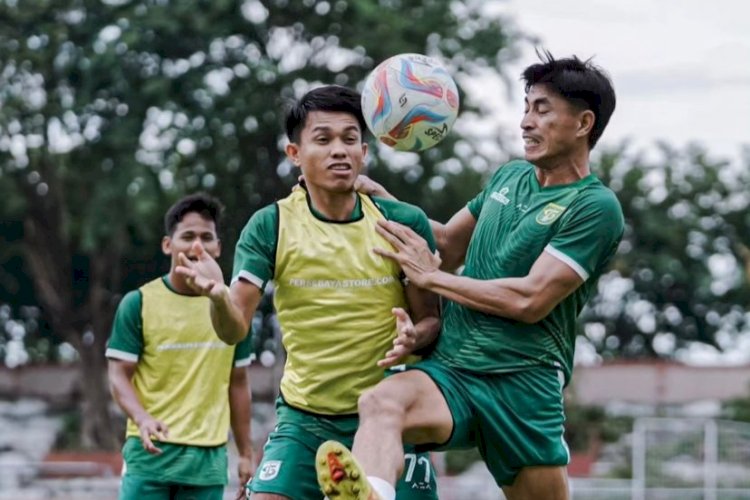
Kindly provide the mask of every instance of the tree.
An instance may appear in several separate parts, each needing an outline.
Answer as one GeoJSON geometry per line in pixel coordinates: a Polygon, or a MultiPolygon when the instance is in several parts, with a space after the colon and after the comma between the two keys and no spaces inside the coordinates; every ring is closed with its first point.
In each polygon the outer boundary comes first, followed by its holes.
{"type": "MultiPolygon", "coordinates": [[[[26,0],[0,2],[0,193],[3,197],[0,221],[17,236],[3,251],[4,266],[15,258],[17,270],[0,276],[0,284],[24,289],[19,295],[5,289],[0,298],[13,304],[39,304],[52,335],[73,345],[81,359],[84,447],[114,448],[118,439],[109,418],[103,351],[120,293],[160,273],[165,262],[158,252],[161,215],[169,203],[185,192],[202,189],[218,194],[228,208],[224,244],[229,249],[251,212],[288,192],[296,177],[280,152],[282,105],[319,82],[357,85],[379,61],[398,52],[420,52],[443,58],[459,80],[482,73],[501,74],[505,61],[514,58],[516,34],[507,20],[485,15],[481,0],[446,2],[435,0],[339,0],[334,2],[310,0],[210,0],[75,0],[68,2],[26,0]]],[[[451,213],[480,187],[481,165],[490,166],[475,144],[458,133],[420,157],[420,167],[390,174],[388,161],[374,159],[373,169],[410,187],[407,199],[424,196],[426,208],[451,213]],[[449,189],[436,199],[441,177],[447,177],[449,189]],[[471,169],[463,168],[473,156],[474,160],[471,169]]],[[[464,99],[463,114],[482,115],[479,105],[464,99]]],[[[232,253],[225,252],[224,267],[232,253]]]]}
{"type": "Polygon", "coordinates": [[[626,234],[610,271],[600,282],[599,289],[582,318],[581,326],[585,335],[598,351],[608,356],[641,357],[676,357],[689,342],[699,342],[711,345],[718,349],[731,348],[739,333],[747,329],[747,308],[750,303],[750,277],[747,247],[750,243],[750,199],[746,187],[750,179],[749,168],[710,158],[704,148],[693,146],[679,152],[662,143],[659,157],[655,160],[627,154],[625,146],[602,154],[595,169],[616,192],[623,206],[626,219],[626,234]]]}

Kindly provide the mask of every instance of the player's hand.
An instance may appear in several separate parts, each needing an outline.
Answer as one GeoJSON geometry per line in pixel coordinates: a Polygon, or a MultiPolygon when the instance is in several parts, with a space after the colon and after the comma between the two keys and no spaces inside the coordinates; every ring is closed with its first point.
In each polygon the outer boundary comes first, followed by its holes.
{"type": "Polygon", "coordinates": [[[163,441],[168,437],[168,428],[164,423],[148,415],[138,423],[139,433],[143,447],[149,454],[158,455],[162,453],[162,450],[155,445],[152,438],[163,441]]]}
{"type": "Polygon", "coordinates": [[[192,257],[188,257],[185,253],[181,252],[178,255],[178,261],[179,265],[175,268],[176,272],[184,276],[189,287],[195,292],[213,299],[217,299],[221,297],[225,287],[222,271],[215,259],[208,254],[200,243],[196,241],[191,249],[192,257]]]}
{"type": "Polygon", "coordinates": [[[234,500],[242,500],[246,498],[246,491],[245,487],[247,483],[252,477],[255,471],[256,465],[253,457],[246,457],[240,456],[238,463],[238,475],[240,486],[234,500]]]}
{"type": "Polygon", "coordinates": [[[397,335],[393,342],[393,347],[387,352],[382,360],[378,361],[377,365],[382,368],[388,368],[402,363],[404,358],[412,353],[416,349],[417,335],[416,329],[408,313],[402,308],[393,308],[392,311],[396,318],[397,326],[397,335]]]}
{"type": "Polygon", "coordinates": [[[410,228],[394,221],[379,220],[376,229],[380,235],[393,245],[397,252],[379,248],[374,249],[375,253],[398,262],[409,281],[415,285],[422,288],[428,283],[432,273],[439,271],[441,260],[437,251],[433,253],[429,248],[426,241],[410,228]]]}
{"type": "Polygon", "coordinates": [[[359,175],[355,181],[354,187],[355,191],[366,195],[377,196],[382,198],[393,199],[397,199],[392,195],[380,184],[365,175],[359,175]]]}

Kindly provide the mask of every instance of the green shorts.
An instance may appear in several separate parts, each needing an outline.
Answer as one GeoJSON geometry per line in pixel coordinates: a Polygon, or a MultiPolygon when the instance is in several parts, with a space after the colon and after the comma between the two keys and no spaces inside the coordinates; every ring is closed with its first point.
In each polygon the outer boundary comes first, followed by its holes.
{"type": "MultiPolygon", "coordinates": [[[[328,440],[336,440],[351,448],[358,423],[358,416],[327,417],[304,412],[291,407],[279,398],[276,406],[277,424],[264,446],[262,459],[253,478],[248,485],[248,490],[253,493],[270,493],[285,496],[293,500],[322,500],[324,496],[318,486],[315,468],[315,455],[320,444],[328,440]]],[[[438,499],[435,472],[426,452],[418,454],[411,450],[406,450],[404,474],[396,487],[398,500],[434,500],[438,499]]]]}
{"type": "Polygon", "coordinates": [[[498,485],[503,486],[511,485],[522,468],[529,466],[566,466],[569,461],[569,451],[563,436],[565,420],[563,406],[561,372],[553,368],[537,367],[522,371],[494,374],[479,374],[450,367],[438,360],[427,359],[405,368],[422,370],[435,382],[445,398],[453,418],[453,430],[448,442],[441,445],[419,447],[419,449],[445,450],[450,449],[477,448],[498,485]]]}
{"type": "Polygon", "coordinates": [[[228,462],[226,445],[208,447],[184,445],[162,442],[155,443],[163,452],[158,455],[152,455],[144,450],[139,438],[130,436],[126,440],[122,449],[125,471],[122,479],[119,500],[168,500],[173,499],[222,500],[224,488],[228,481],[228,462]]]}
{"type": "Polygon", "coordinates": [[[119,500],[223,500],[225,487],[223,485],[211,486],[197,486],[173,484],[132,475],[126,473],[122,479],[119,497],[119,500]]]}

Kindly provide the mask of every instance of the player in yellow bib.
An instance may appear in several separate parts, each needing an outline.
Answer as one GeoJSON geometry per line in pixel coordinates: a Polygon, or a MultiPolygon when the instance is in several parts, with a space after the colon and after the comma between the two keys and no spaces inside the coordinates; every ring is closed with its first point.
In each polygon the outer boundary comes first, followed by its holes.
{"type": "Polygon", "coordinates": [[[240,481],[246,481],[252,473],[252,449],[250,439],[250,396],[246,370],[252,357],[249,339],[231,347],[217,339],[208,315],[210,305],[208,299],[195,293],[175,271],[178,252],[193,258],[197,250],[218,257],[220,250],[217,228],[221,207],[218,201],[203,194],[186,196],[171,207],[165,217],[166,234],[162,242],[163,253],[171,256],[170,272],[125,295],[118,308],[106,352],[109,363],[109,378],[114,399],[129,416],[123,453],[126,471],[123,477],[120,494],[120,500],[221,500],[228,480],[226,447],[230,422],[240,456],[238,471],[240,481]]]}
{"type": "MultiPolygon", "coordinates": [[[[182,258],[182,271],[196,290],[211,298],[211,317],[218,336],[229,344],[242,340],[268,281],[274,282],[274,302],[287,355],[277,406],[277,424],[264,449],[263,459],[247,489],[253,500],[322,500],[313,462],[318,445],[333,438],[351,444],[358,422],[357,398],[384,378],[386,369],[417,358],[412,355],[430,346],[438,335],[439,323],[436,296],[405,283],[399,264],[376,254],[374,249],[394,249],[376,230],[378,221],[393,220],[413,229],[427,241],[431,252],[436,248],[427,217],[419,208],[400,202],[361,195],[353,189],[368,150],[363,138],[365,127],[358,93],[340,86],[327,86],[311,90],[289,110],[286,123],[288,160],[301,169],[306,181],[286,198],[255,212],[238,240],[231,288],[226,286],[220,269],[209,255],[201,254],[196,262],[182,258]]],[[[404,458],[412,464],[397,486],[400,499],[437,499],[435,476],[427,456],[407,451],[404,458]]]]}

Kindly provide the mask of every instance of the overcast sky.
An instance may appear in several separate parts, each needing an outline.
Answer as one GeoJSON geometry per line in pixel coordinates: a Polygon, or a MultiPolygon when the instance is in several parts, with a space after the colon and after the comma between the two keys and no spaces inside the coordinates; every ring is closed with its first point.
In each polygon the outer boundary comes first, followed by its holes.
{"type": "MultiPolygon", "coordinates": [[[[750,145],[750,0],[581,0],[573,1],[551,0],[495,0],[490,7],[515,18],[522,32],[539,36],[544,46],[557,56],[575,54],[582,58],[591,57],[609,72],[614,82],[618,99],[617,107],[601,144],[617,142],[628,136],[641,148],[661,139],[680,147],[691,141],[702,143],[712,155],[739,158],[742,144],[750,145]]],[[[509,123],[517,126],[522,110],[522,97],[520,83],[509,114],[509,123]]],[[[537,60],[530,46],[512,73],[514,77],[526,66],[537,60]]]]}

